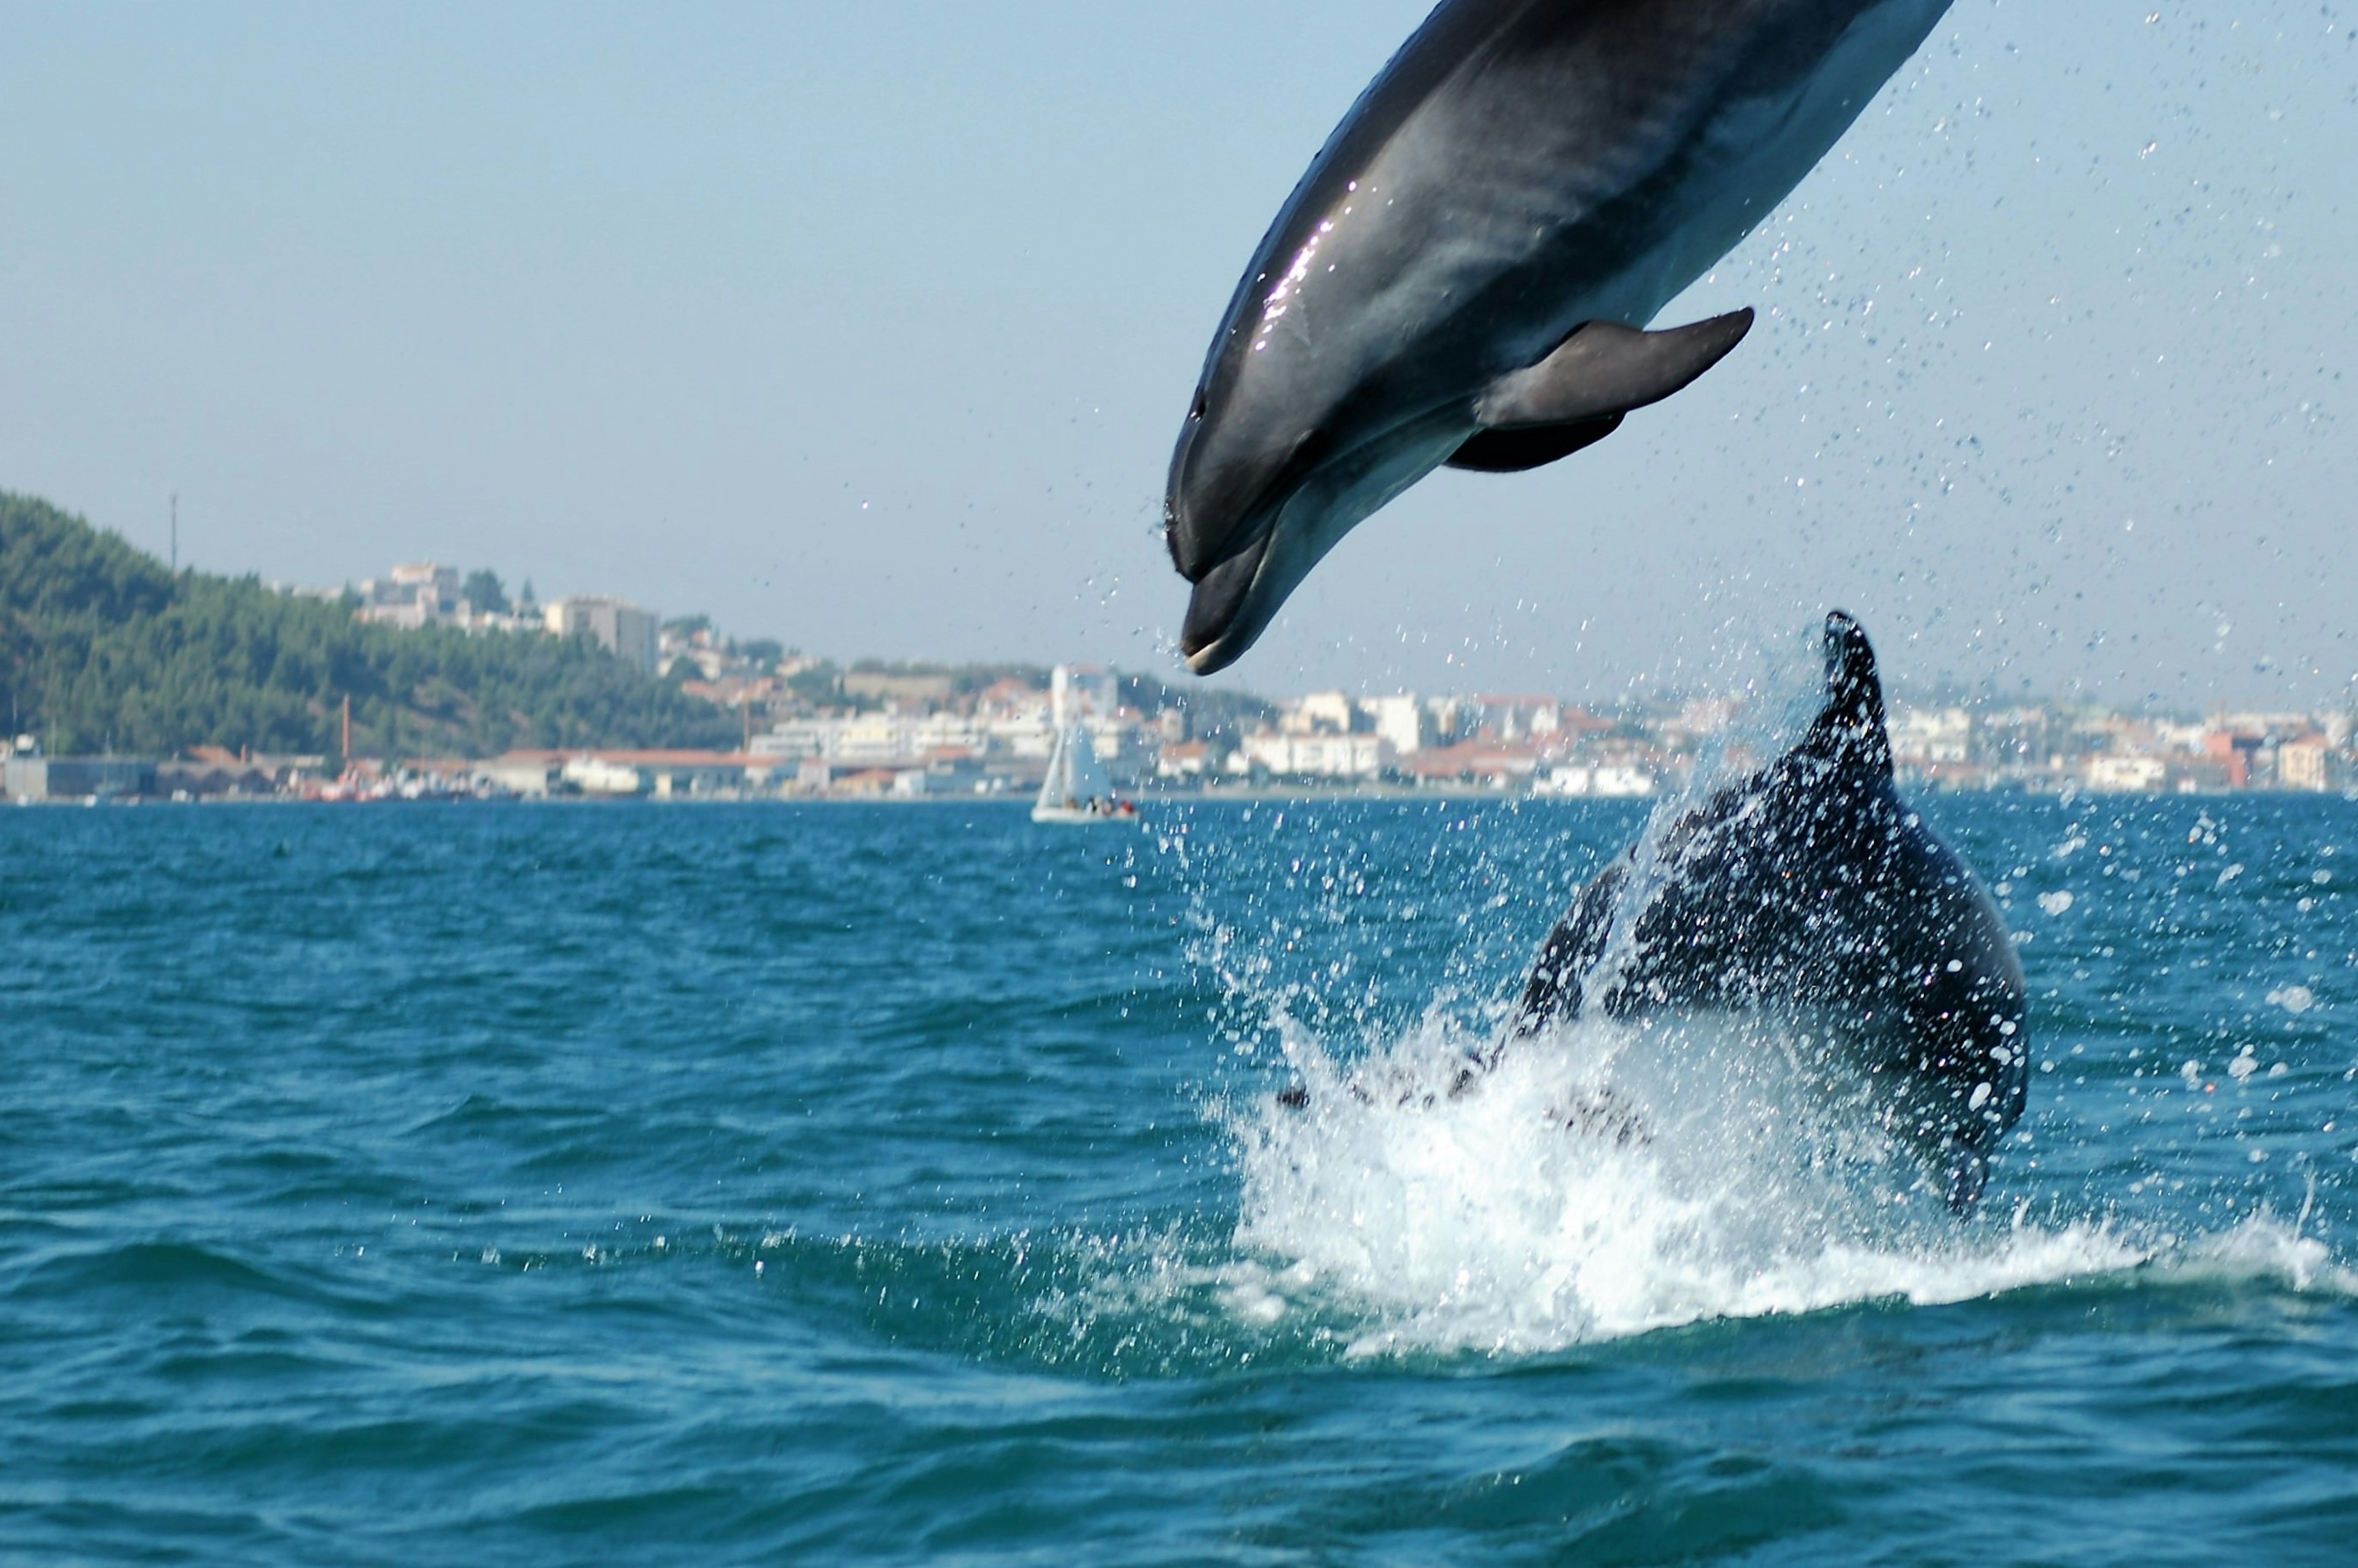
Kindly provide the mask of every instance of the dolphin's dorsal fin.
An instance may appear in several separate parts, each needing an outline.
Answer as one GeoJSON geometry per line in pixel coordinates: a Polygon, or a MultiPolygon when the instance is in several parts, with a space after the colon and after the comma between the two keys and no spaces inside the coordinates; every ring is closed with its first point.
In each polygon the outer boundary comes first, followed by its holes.
{"type": "Polygon", "coordinates": [[[1450,466],[1499,471],[1532,468],[1566,455],[1609,434],[1627,412],[1666,399],[1701,376],[1741,342],[1752,324],[1754,312],[1747,308],[1681,328],[1650,332],[1611,321],[1593,321],[1577,328],[1542,361],[1498,379],[1477,397],[1475,413],[1482,427],[1450,460],[1450,466]]]}
{"type": "Polygon", "coordinates": [[[1887,781],[1893,772],[1886,711],[1875,654],[1862,626],[1847,613],[1837,609],[1827,615],[1823,629],[1825,701],[1798,752],[1838,764],[1862,769],[1887,781]]]}

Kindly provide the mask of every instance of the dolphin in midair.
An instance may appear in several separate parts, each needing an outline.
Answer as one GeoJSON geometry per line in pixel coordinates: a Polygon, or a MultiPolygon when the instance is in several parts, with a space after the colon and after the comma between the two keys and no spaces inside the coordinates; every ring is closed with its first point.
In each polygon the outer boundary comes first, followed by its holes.
{"type": "Polygon", "coordinates": [[[1897,795],[1876,657],[1858,622],[1837,611],[1824,622],[1825,690],[1823,705],[1800,742],[1758,772],[1713,795],[1670,824],[1647,864],[1627,852],[1584,888],[1546,944],[1520,1000],[1518,1039],[1593,1006],[1617,1019],[1681,1012],[1740,1012],[1779,1019],[1824,1053],[1824,1065],[1865,1086],[1888,1130],[1934,1169],[1952,1209],[1971,1211],[1985,1184],[1988,1154],[2025,1108],[2028,1068],[2024,978],[2004,918],[1969,868],[1897,795]]]}
{"type": "Polygon", "coordinates": [[[1677,393],[1728,353],[1749,330],[1749,309],[1661,332],[1644,330],[1664,305],[1708,270],[1801,180],[1946,12],[1950,0],[1443,0],[1353,106],[1293,192],[1244,273],[1212,345],[1173,459],[1164,514],[1173,562],[1194,586],[1180,647],[1197,675],[1228,666],[1262,633],[1287,596],[1343,535],[1438,466],[1509,472],[1548,464],[1609,435],[1628,413],[1677,393]]]}

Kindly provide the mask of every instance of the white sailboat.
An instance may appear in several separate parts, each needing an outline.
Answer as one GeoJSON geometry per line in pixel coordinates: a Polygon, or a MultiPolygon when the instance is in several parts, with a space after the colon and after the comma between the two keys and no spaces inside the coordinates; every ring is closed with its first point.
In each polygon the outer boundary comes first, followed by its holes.
{"type": "Polygon", "coordinates": [[[1035,823],[1082,824],[1135,817],[1135,806],[1115,795],[1081,719],[1066,666],[1058,665],[1053,675],[1052,699],[1055,735],[1047,773],[1030,816],[1035,823]]]}

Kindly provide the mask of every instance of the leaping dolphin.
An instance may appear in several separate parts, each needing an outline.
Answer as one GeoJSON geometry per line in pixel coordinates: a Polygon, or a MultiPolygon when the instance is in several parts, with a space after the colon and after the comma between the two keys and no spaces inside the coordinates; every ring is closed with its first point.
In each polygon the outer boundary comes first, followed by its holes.
{"type": "Polygon", "coordinates": [[[1888,1129],[1934,1165],[1953,1209],[1970,1211],[1985,1184],[1988,1153],[2024,1109],[2028,1072],[2023,974],[2004,919],[1968,867],[1897,795],[1876,658],[1861,627],[1838,611],[1826,619],[1824,705],[1798,745],[1752,776],[1718,793],[1671,825],[1647,867],[1628,852],[1585,888],[1548,941],[1522,995],[1519,1037],[1594,1003],[1613,1018],[1668,1011],[1744,1011],[1779,1017],[1825,1045],[1829,1065],[1856,1073],[1870,1088],[1888,1129]]]}
{"type": "Polygon", "coordinates": [[[1606,437],[1627,414],[1680,391],[1734,348],[1752,322],[1749,309],[1664,332],[1641,329],[1762,220],[1821,158],[1948,9],[1949,0],[1443,0],[1353,106],[1293,192],[1244,273],[1212,345],[1172,461],[1164,523],[1174,565],[1195,585],[1180,646],[1197,675],[1229,665],[1257,640],[1288,595],[1344,534],[1438,466],[1511,472],[1552,462],[1606,437]]]}

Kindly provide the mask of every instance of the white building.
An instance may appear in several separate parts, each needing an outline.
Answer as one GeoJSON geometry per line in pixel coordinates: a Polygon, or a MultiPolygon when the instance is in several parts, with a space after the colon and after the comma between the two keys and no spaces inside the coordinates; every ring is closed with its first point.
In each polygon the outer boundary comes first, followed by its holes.
{"type": "MultiPolygon", "coordinates": [[[[889,767],[915,764],[944,752],[961,752],[979,757],[1044,761],[1054,750],[1055,731],[1045,702],[1023,710],[969,716],[948,711],[920,714],[889,712],[789,719],[752,739],[750,750],[754,755],[783,760],[817,760],[848,766],[889,767]]],[[[1135,713],[1118,711],[1082,719],[1100,760],[1112,762],[1153,749],[1135,713]]]]}
{"type": "Polygon", "coordinates": [[[1244,738],[1242,752],[1248,766],[1262,768],[1272,775],[1301,778],[1377,779],[1392,767],[1397,759],[1389,741],[1375,734],[1310,734],[1264,730],[1244,738]]]}
{"type": "Polygon", "coordinates": [[[1413,694],[1362,698],[1357,706],[1360,712],[1371,724],[1375,733],[1389,742],[1397,755],[1407,756],[1419,752],[1434,738],[1435,730],[1431,709],[1413,694]]]}
{"type": "Polygon", "coordinates": [[[646,778],[637,767],[589,754],[584,754],[564,762],[561,773],[563,780],[588,795],[635,795],[644,793],[648,786],[646,778]]]}
{"type": "Polygon", "coordinates": [[[385,579],[364,579],[358,590],[362,601],[355,614],[364,622],[416,630],[430,624],[464,624],[471,618],[472,605],[461,596],[460,575],[456,568],[429,562],[396,565],[385,579]]]}
{"type": "Polygon", "coordinates": [[[990,744],[990,727],[982,721],[952,713],[914,714],[881,712],[789,719],[778,723],[770,733],[753,738],[751,750],[756,755],[786,759],[817,759],[850,766],[885,767],[917,762],[933,752],[953,749],[981,752],[990,744]]]}
{"type": "Polygon", "coordinates": [[[1562,726],[1562,705],[1556,697],[1541,695],[1486,694],[1457,699],[1456,724],[1461,735],[1487,734],[1498,741],[1509,741],[1555,734],[1562,726]]]}
{"type": "Polygon", "coordinates": [[[2094,794],[2155,794],[2162,790],[2169,771],[2162,758],[2141,755],[2099,756],[2089,760],[2086,768],[2087,787],[2094,794]]]}
{"type": "Polygon", "coordinates": [[[2288,791],[2324,792],[2331,788],[2328,744],[2324,735],[2312,734],[2284,742],[2277,751],[2277,777],[2279,787],[2288,791]]]}
{"type": "Polygon", "coordinates": [[[1213,772],[1216,762],[1210,743],[1200,741],[1168,742],[1161,749],[1156,764],[1156,776],[1165,779],[1200,781],[1213,772]]]}
{"type": "Polygon", "coordinates": [[[1353,731],[1358,706],[1345,693],[1339,690],[1308,694],[1282,706],[1279,730],[1287,734],[1346,734],[1353,731]]]}
{"type": "Polygon", "coordinates": [[[658,615],[621,600],[599,597],[578,597],[556,600],[545,609],[547,632],[561,637],[586,634],[619,658],[652,675],[657,672],[660,624],[658,615]]]}
{"type": "Polygon", "coordinates": [[[1972,714],[1964,708],[1932,708],[1903,706],[1893,710],[1887,728],[1894,761],[1903,766],[1921,766],[1942,763],[1963,763],[1971,754],[1972,714]]]}

